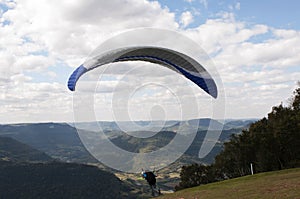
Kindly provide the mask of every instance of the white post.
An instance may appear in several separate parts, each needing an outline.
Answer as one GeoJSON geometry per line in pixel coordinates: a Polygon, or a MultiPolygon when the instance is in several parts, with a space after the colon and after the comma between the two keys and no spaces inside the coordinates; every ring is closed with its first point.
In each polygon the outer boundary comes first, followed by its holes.
{"type": "Polygon", "coordinates": [[[251,173],[252,176],[253,174],[253,165],[254,164],[250,163],[251,173]]]}

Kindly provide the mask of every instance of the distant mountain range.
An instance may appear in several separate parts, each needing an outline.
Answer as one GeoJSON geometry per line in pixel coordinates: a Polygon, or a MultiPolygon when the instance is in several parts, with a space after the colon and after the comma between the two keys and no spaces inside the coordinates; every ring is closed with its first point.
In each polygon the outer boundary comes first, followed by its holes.
{"type": "Polygon", "coordinates": [[[166,131],[179,125],[185,123],[194,127],[196,126],[200,130],[207,130],[210,124],[213,127],[223,128],[225,130],[236,128],[247,128],[253,122],[257,121],[257,119],[241,119],[243,120],[235,119],[227,119],[223,121],[223,123],[219,122],[219,121],[208,118],[203,118],[199,119],[195,119],[184,121],[170,120],[172,121],[159,121],[161,120],[153,121],[120,121],[116,122],[112,121],[105,121],[87,122],[75,123],[77,124],[70,123],[69,125],[80,129],[84,129],[88,131],[100,131],[98,130],[107,131],[120,131],[124,130],[129,131],[150,131],[160,129],[166,130],[166,131]]]}
{"type": "MultiPolygon", "coordinates": [[[[0,125],[0,198],[54,198],[58,196],[65,198],[135,198],[147,196],[148,192],[140,191],[141,187],[130,181],[131,178],[122,182],[109,172],[113,172],[112,170],[102,165],[86,150],[79,137],[77,130],[74,126],[64,123],[38,123],[34,124],[14,124],[0,125]],[[106,171],[101,170],[97,167],[84,165],[87,164],[93,164],[105,169],[106,171]],[[73,162],[68,164],[62,162],[73,162]]],[[[131,152],[147,152],[156,150],[161,147],[167,145],[176,135],[179,126],[184,133],[196,129],[197,134],[192,143],[183,156],[175,162],[162,170],[160,175],[165,176],[160,180],[162,189],[171,189],[174,184],[178,183],[179,177],[169,177],[170,172],[178,176],[181,166],[186,164],[197,163],[209,163],[213,162],[214,158],[222,149],[223,143],[229,139],[232,134],[237,134],[241,133],[242,129],[248,128],[252,120],[231,120],[226,122],[222,132],[217,143],[211,152],[203,159],[198,159],[198,153],[206,134],[214,130],[207,131],[209,125],[219,128],[222,124],[218,121],[207,119],[198,119],[200,120],[178,121],[169,121],[164,124],[160,121],[156,121],[149,125],[149,122],[141,121],[137,124],[152,127],[145,130],[137,129],[130,126],[130,122],[123,122],[122,127],[134,132],[122,132],[117,122],[104,122],[80,123],[76,124],[77,128],[82,127],[86,133],[99,130],[97,125],[100,125],[105,135],[117,146],[131,152]],[[140,138],[132,136],[137,134],[152,135],[145,138],[140,138]],[[154,133],[149,130],[161,129],[158,133],[154,133]]]]}
{"type": "MultiPolygon", "coordinates": [[[[67,162],[95,163],[98,162],[85,148],[80,139],[77,132],[77,129],[67,123],[42,123],[32,124],[22,124],[0,125],[0,136],[5,137],[10,137],[31,147],[45,153],[55,159],[67,162]]],[[[99,130],[98,124],[100,125],[105,133],[111,140],[116,145],[128,151],[137,152],[155,150],[169,143],[175,135],[177,129],[180,124],[182,130],[187,132],[191,129],[198,129],[197,135],[192,144],[187,151],[186,154],[197,158],[199,150],[204,138],[209,125],[220,127],[221,123],[217,121],[205,118],[206,119],[191,120],[182,122],[178,121],[168,121],[162,126],[164,124],[160,121],[152,122],[151,126],[162,130],[160,132],[148,138],[137,138],[121,132],[117,122],[101,122],[79,123],[75,125],[78,129],[80,127],[89,131],[94,131],[99,130]]],[[[243,128],[248,128],[249,124],[255,120],[232,120],[224,123],[224,128],[215,149],[203,161],[207,163],[211,163],[215,155],[221,150],[222,144],[225,141],[233,134],[240,133],[243,128]]],[[[146,126],[150,123],[146,121],[138,121],[137,124],[146,126]]],[[[131,122],[123,122],[122,126],[127,126],[128,130],[131,122]]],[[[152,132],[142,131],[136,131],[133,133],[142,133],[146,134],[152,132]]]]}
{"type": "Polygon", "coordinates": [[[77,133],[76,129],[67,124],[59,123],[38,123],[36,124],[22,124],[4,125],[0,125],[0,136],[4,137],[9,137],[28,145],[47,154],[53,158],[56,159],[67,162],[97,162],[88,152],[84,147],[77,133]]]}
{"type": "Polygon", "coordinates": [[[252,119],[238,120],[230,119],[232,120],[227,119],[226,121],[225,119],[226,128],[230,129],[233,128],[249,128],[251,124],[257,121],[259,119],[252,119]]]}

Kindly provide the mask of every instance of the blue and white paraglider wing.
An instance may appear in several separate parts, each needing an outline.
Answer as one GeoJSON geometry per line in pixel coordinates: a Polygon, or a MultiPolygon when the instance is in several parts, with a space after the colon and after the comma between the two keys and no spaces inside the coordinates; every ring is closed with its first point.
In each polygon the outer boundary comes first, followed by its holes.
{"type": "Polygon", "coordinates": [[[186,55],[176,51],[170,49],[158,47],[146,46],[138,47],[133,47],[121,48],[117,49],[101,54],[90,59],[85,62],[74,71],[71,75],[68,81],[68,87],[71,91],[75,91],[76,84],[77,82],[83,74],[93,69],[109,63],[119,62],[126,61],[145,61],[161,65],[179,73],[183,75],[197,85],[207,93],[213,97],[217,99],[218,93],[217,87],[215,82],[211,76],[203,66],[192,58],[186,55]]]}

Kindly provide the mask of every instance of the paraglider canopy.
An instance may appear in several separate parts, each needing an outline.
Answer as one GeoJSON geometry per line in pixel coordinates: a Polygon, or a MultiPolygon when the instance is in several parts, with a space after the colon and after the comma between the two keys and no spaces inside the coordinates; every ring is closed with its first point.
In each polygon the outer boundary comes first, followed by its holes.
{"type": "Polygon", "coordinates": [[[186,55],[176,51],[169,49],[160,47],[146,46],[139,46],[137,47],[132,47],[120,48],[105,52],[94,57],[88,60],[80,66],[73,72],[68,81],[68,88],[72,91],[74,91],[76,87],[76,83],[83,74],[93,69],[101,66],[107,64],[116,62],[129,61],[144,61],[154,63],[166,67],[183,75],[187,78],[193,82],[211,96],[217,99],[218,93],[217,87],[215,82],[207,71],[202,65],[192,58],[186,55]]]}

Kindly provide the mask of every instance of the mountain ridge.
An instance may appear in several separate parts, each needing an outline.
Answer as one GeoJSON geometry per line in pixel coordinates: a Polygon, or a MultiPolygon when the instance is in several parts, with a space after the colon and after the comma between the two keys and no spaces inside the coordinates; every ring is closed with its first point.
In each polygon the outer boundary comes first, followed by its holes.
{"type": "Polygon", "coordinates": [[[20,142],[12,138],[8,137],[4,137],[0,136],[0,160],[10,161],[17,162],[42,162],[53,161],[53,158],[52,158],[45,153],[38,150],[30,146],[20,142]]]}

